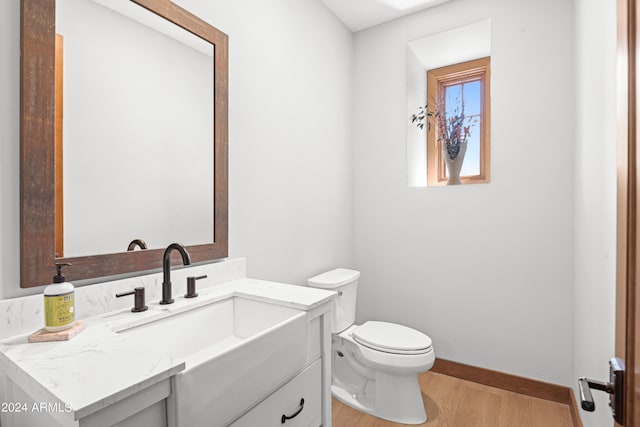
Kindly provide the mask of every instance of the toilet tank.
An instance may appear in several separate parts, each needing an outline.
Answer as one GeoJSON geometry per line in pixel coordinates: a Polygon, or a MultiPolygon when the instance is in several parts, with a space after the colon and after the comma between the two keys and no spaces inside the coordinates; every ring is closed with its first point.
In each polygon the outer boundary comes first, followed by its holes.
{"type": "Polygon", "coordinates": [[[355,319],[356,303],[358,280],[361,272],[353,270],[339,268],[321,274],[308,279],[307,286],[318,288],[326,289],[338,292],[338,295],[335,301],[334,314],[332,324],[332,333],[338,333],[346,329],[354,323],[355,319]]]}

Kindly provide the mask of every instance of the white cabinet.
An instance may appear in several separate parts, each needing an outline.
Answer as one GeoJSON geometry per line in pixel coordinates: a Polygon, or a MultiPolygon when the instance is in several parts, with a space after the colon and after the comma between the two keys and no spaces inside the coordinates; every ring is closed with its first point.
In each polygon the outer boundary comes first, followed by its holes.
{"type": "Polygon", "coordinates": [[[15,408],[19,404],[23,411],[5,410],[0,413],[0,425],[11,427],[50,427],[54,426],[69,427],[159,427],[166,426],[166,398],[170,395],[171,387],[169,378],[141,390],[127,398],[120,400],[97,411],[75,420],[71,414],[66,413],[64,405],[58,404],[32,397],[5,376],[2,380],[3,386],[0,392],[0,401],[13,403],[15,408]]]}
{"type": "Polygon", "coordinates": [[[307,344],[307,367],[302,371],[279,388],[268,395],[229,425],[231,427],[332,427],[331,410],[331,325],[332,307],[329,302],[318,306],[308,311],[309,325],[309,340],[307,344]],[[290,418],[283,420],[282,415],[290,418]],[[304,405],[300,403],[304,398],[304,405]]]}
{"type": "Polygon", "coordinates": [[[317,427],[321,425],[322,391],[321,383],[322,371],[321,360],[318,360],[311,365],[233,423],[229,427],[254,427],[258,426],[265,427],[317,427]]]}

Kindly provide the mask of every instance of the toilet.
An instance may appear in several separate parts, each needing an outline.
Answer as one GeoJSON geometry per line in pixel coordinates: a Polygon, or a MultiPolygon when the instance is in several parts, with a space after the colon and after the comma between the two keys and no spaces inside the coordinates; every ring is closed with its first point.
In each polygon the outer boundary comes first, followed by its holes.
{"type": "Polygon", "coordinates": [[[360,325],[354,325],[358,281],[360,276],[358,271],[339,268],[308,279],[308,286],[336,291],[337,295],[332,322],[332,395],[342,402],[358,410],[390,421],[407,424],[421,424],[427,421],[427,417],[418,380],[418,374],[428,370],[433,366],[435,356],[431,339],[426,335],[412,328],[392,323],[377,321],[368,321],[360,325]]]}

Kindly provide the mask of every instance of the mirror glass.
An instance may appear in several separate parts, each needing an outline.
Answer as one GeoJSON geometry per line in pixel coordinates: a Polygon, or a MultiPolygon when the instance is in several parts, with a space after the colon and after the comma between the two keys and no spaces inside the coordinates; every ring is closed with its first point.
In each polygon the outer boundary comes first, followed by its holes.
{"type": "Polygon", "coordinates": [[[64,233],[56,250],[58,256],[72,257],[123,252],[133,239],[142,239],[149,248],[163,248],[173,242],[193,245],[213,242],[214,194],[214,101],[214,45],[128,0],[56,0],[56,83],[57,108],[62,109],[62,120],[56,123],[60,154],[55,163],[62,185],[56,186],[56,199],[60,202],[57,233],[64,233]]]}
{"type": "Polygon", "coordinates": [[[169,0],[21,0],[20,229],[21,288],[50,284],[55,263],[70,263],[64,274],[72,282],[161,269],[164,248],[174,242],[184,243],[194,263],[220,259],[228,256],[228,36],[205,21],[169,0]],[[131,246],[132,241],[146,249],[131,246]]]}

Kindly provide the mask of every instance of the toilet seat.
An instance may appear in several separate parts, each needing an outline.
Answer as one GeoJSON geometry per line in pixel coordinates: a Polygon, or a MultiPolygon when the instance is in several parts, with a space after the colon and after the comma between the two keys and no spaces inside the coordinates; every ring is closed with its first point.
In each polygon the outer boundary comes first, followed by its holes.
{"type": "Polygon", "coordinates": [[[352,337],[357,343],[374,350],[395,354],[403,354],[407,355],[428,353],[432,348],[432,341],[428,336],[414,329],[405,326],[392,323],[376,321],[368,321],[358,327],[351,333],[352,337]]]}

